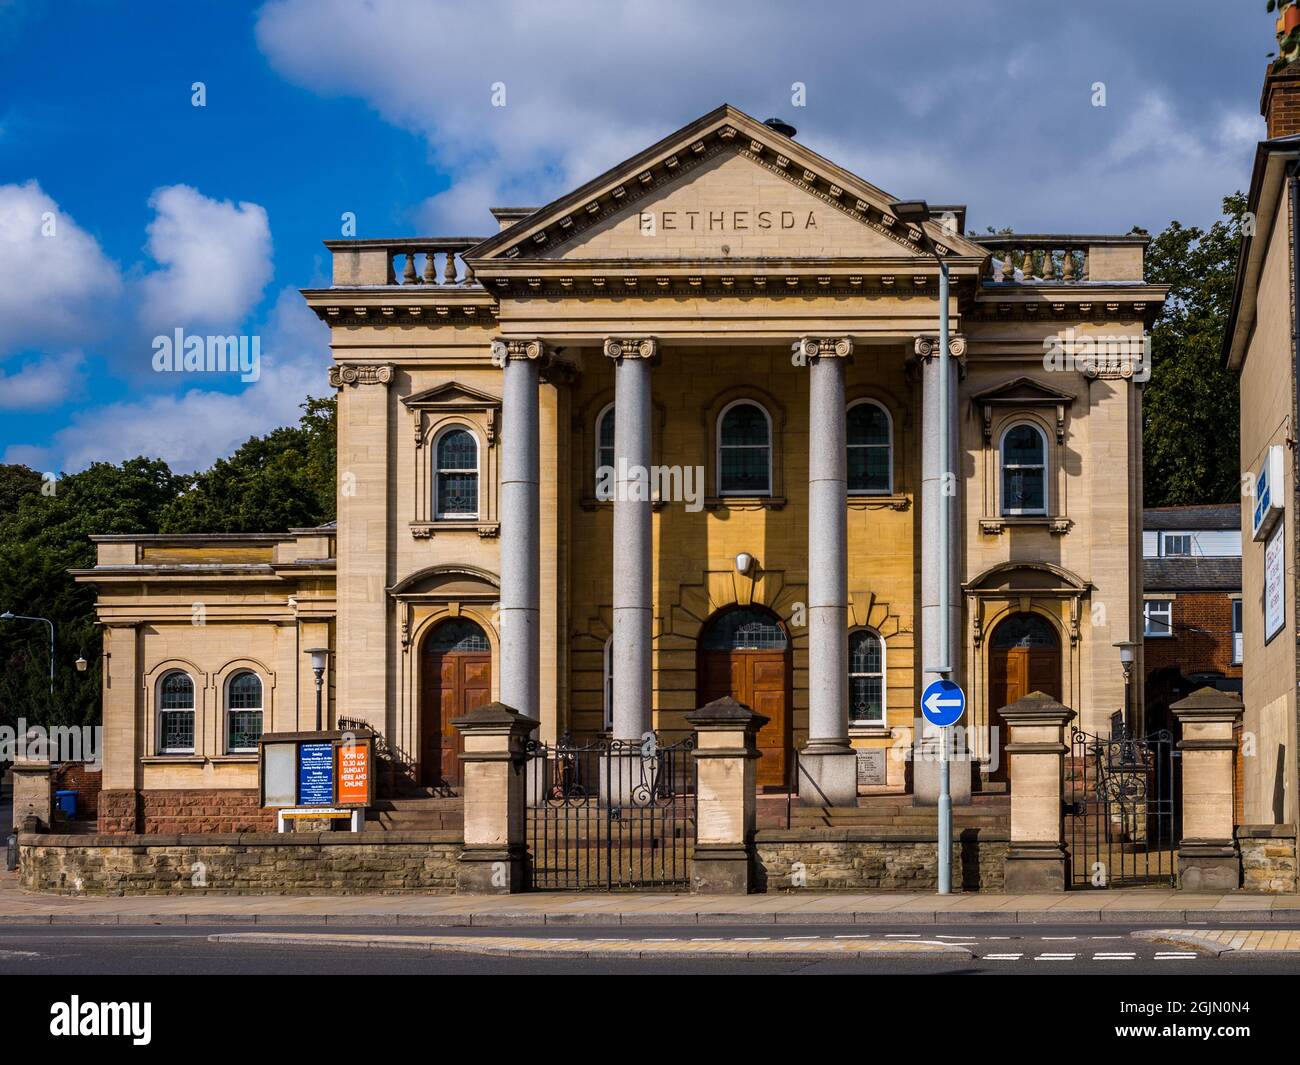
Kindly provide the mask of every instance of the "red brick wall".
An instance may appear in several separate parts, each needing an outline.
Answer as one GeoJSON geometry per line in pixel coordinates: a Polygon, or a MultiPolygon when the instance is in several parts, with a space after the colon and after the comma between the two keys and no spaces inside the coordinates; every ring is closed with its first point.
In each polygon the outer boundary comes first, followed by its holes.
{"type": "Polygon", "coordinates": [[[1267,76],[1261,102],[1261,112],[1266,120],[1268,138],[1274,138],[1300,133],[1300,79],[1297,75],[1296,63],[1281,72],[1267,76]]]}
{"type": "Polygon", "coordinates": [[[106,834],[125,834],[139,832],[154,834],[260,832],[274,832],[276,828],[275,812],[259,807],[256,789],[191,789],[186,790],[111,791],[102,793],[99,808],[99,832],[106,834]]]}
{"type": "Polygon", "coordinates": [[[78,820],[95,820],[98,815],[98,801],[101,789],[102,771],[80,763],[65,763],[54,772],[54,790],[76,790],[78,794],[78,820]]]}
{"type": "Polygon", "coordinates": [[[1145,669],[1148,675],[1161,668],[1175,665],[1185,674],[1204,672],[1218,672],[1227,677],[1241,677],[1241,665],[1232,665],[1232,598],[1221,592],[1179,593],[1173,598],[1172,615],[1174,636],[1170,637],[1148,637],[1143,642],[1145,669]]]}

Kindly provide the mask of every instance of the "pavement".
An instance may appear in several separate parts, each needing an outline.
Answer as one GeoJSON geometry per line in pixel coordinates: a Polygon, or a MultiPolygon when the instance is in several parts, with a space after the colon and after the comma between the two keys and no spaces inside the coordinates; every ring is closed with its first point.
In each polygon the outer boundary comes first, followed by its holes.
{"type": "Polygon", "coordinates": [[[285,925],[297,923],[342,927],[468,927],[567,926],[573,927],[718,925],[977,924],[1057,924],[1130,923],[1165,928],[1200,922],[1239,927],[1300,922],[1300,895],[1201,894],[1164,889],[1113,889],[1047,894],[859,894],[800,892],[744,896],[721,896],[651,893],[537,893],[507,896],[407,895],[296,896],[192,894],[164,896],[78,897],[23,892],[14,874],[0,873],[0,925],[131,924],[220,924],[285,925]]]}

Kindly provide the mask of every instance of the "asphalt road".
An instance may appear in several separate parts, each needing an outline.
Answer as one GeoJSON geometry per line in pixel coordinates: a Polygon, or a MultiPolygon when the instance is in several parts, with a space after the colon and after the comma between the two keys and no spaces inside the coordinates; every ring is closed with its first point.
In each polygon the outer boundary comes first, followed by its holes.
{"type": "MultiPolygon", "coordinates": [[[[1300,974],[1300,957],[1210,957],[1132,937],[1129,933],[1154,926],[1094,925],[941,926],[871,926],[786,926],[607,929],[526,929],[528,935],[582,940],[634,939],[684,942],[694,938],[739,940],[739,944],[843,936],[945,943],[968,947],[975,958],[869,956],[828,960],[763,960],[727,957],[650,959],[510,958],[354,947],[212,942],[209,935],[269,929],[223,924],[209,927],[175,926],[0,927],[0,975],[232,975],[384,974],[653,975],[895,974],[906,975],[1175,975],[1300,974]]],[[[468,929],[383,929],[384,935],[464,935],[468,929]]],[[[341,928],[307,924],[275,927],[277,932],[339,933],[341,928]]],[[[473,929],[473,935],[515,937],[525,929],[473,929]]]]}

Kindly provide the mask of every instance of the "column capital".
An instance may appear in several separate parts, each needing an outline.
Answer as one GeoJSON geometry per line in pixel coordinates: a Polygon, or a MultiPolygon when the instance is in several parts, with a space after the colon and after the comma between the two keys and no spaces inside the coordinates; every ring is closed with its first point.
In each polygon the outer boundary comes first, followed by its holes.
{"type": "Polygon", "coordinates": [[[377,384],[386,386],[391,383],[393,375],[393,366],[389,364],[344,364],[330,367],[328,373],[329,385],[334,388],[341,388],[345,385],[355,386],[377,384]]]}
{"type": "MultiPolygon", "coordinates": [[[[922,359],[936,358],[939,354],[939,337],[932,334],[924,334],[914,337],[914,351],[916,356],[922,359]]],[[[950,356],[959,359],[965,359],[967,347],[966,338],[961,334],[950,334],[948,347],[950,356]]]]}
{"type": "Polygon", "coordinates": [[[818,337],[804,336],[792,344],[792,351],[796,354],[800,354],[809,360],[821,358],[847,358],[853,354],[853,339],[847,336],[831,337],[818,337]]]}
{"type": "Polygon", "coordinates": [[[538,338],[510,338],[498,337],[491,341],[491,358],[494,365],[504,366],[507,361],[521,359],[533,360],[544,359],[547,354],[545,342],[538,338]]]}
{"type": "Polygon", "coordinates": [[[607,337],[603,344],[603,351],[605,356],[614,360],[639,358],[644,359],[654,359],[659,351],[656,337],[607,337]]]}

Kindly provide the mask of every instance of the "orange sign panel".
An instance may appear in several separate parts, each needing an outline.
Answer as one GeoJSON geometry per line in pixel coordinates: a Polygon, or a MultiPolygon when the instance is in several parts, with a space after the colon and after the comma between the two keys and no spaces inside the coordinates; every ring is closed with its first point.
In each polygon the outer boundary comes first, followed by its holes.
{"type": "Polygon", "coordinates": [[[368,741],[356,741],[356,742],[340,744],[338,748],[337,803],[343,806],[351,805],[364,806],[370,802],[370,745],[368,741]]]}

